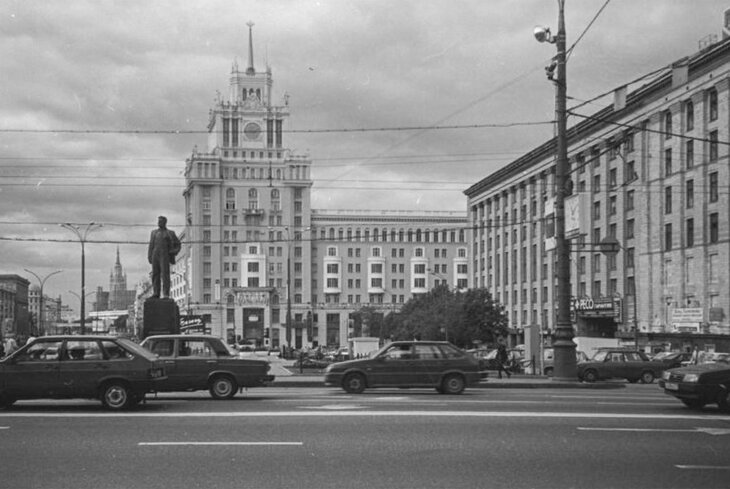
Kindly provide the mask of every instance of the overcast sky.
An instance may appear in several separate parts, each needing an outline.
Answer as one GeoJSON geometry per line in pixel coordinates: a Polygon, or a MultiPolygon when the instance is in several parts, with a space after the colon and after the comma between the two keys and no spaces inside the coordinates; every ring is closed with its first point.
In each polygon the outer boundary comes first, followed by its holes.
{"type": "MultiPolygon", "coordinates": [[[[275,105],[288,93],[291,113],[284,145],[313,159],[313,209],[445,210],[466,212],[464,189],[553,136],[554,89],[543,73],[556,47],[535,42],[532,32],[536,24],[557,27],[558,0],[298,0],[222,1],[75,0],[67,1],[1,0],[0,5],[0,203],[0,273],[17,273],[37,283],[24,267],[43,277],[55,270],[64,270],[46,281],[44,293],[62,297],[78,311],[78,299],[67,291],[80,292],[80,243],[58,223],[104,223],[102,228],[91,233],[86,248],[86,293],[101,285],[107,291],[118,245],[130,289],[148,274],[146,243],[160,213],[168,216],[171,230],[183,230],[182,170],[194,146],[207,150],[205,130],[217,91],[227,98],[230,69],[236,59],[243,70],[248,60],[248,21],[253,22],[255,69],[272,68],[275,105]]],[[[566,0],[566,25],[569,46],[587,29],[571,55],[568,65],[570,107],[695,52],[702,38],[721,35],[723,10],[729,3],[719,0],[566,0]]],[[[585,110],[594,113],[610,101],[592,102],[585,110]]]]}

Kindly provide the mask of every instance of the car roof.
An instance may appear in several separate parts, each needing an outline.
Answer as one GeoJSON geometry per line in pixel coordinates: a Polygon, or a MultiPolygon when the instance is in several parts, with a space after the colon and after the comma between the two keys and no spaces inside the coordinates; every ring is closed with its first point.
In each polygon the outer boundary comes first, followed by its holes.
{"type": "Polygon", "coordinates": [[[170,339],[179,338],[194,339],[192,338],[216,339],[221,340],[221,338],[212,335],[198,334],[166,334],[162,335],[151,335],[145,338],[145,339],[155,338],[153,339],[165,338],[170,339]]]}
{"type": "Polygon", "coordinates": [[[40,336],[35,339],[36,341],[41,340],[76,340],[74,341],[83,340],[109,340],[120,339],[116,336],[106,335],[48,335],[46,336],[40,336]]]}

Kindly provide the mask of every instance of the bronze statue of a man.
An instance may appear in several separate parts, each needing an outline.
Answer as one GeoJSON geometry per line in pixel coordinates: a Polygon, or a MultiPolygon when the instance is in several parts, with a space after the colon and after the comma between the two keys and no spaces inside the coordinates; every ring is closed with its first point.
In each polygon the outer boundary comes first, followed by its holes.
{"type": "Polygon", "coordinates": [[[151,232],[150,240],[148,250],[148,260],[152,267],[151,277],[153,286],[153,297],[159,299],[162,288],[162,297],[170,297],[170,264],[175,264],[175,257],[179,252],[181,248],[181,244],[178,238],[174,232],[166,228],[167,218],[163,216],[158,216],[158,228],[151,232]]]}

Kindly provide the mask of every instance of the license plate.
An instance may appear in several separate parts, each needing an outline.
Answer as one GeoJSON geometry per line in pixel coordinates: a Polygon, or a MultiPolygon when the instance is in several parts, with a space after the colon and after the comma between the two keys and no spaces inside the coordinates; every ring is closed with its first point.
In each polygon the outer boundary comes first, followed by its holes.
{"type": "Polygon", "coordinates": [[[665,383],[665,389],[667,390],[671,390],[675,391],[679,390],[678,384],[674,383],[670,383],[669,382],[665,383]]]}

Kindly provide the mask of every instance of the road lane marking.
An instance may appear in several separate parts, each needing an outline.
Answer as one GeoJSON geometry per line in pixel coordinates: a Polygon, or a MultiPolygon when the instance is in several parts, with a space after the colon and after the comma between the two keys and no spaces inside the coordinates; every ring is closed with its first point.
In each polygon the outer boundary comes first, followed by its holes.
{"type": "Polygon", "coordinates": [[[303,446],[303,442],[139,442],[137,446],[303,446]]]}
{"type": "Polygon", "coordinates": [[[644,428],[616,428],[594,427],[577,427],[578,430],[585,431],[609,431],[632,432],[652,432],[695,433],[704,433],[712,435],[726,435],[730,434],[730,429],[718,428],[705,428],[683,429],[666,429],[644,428]]]}
{"type": "Polygon", "coordinates": [[[1,412],[0,418],[159,418],[235,418],[316,417],[329,417],[334,416],[351,417],[447,417],[455,419],[469,417],[492,418],[566,418],[611,419],[693,420],[701,420],[730,422],[730,416],[707,414],[658,414],[575,412],[534,412],[504,411],[485,412],[479,411],[425,411],[419,410],[397,411],[388,410],[380,411],[369,410],[365,411],[354,411],[350,410],[336,411],[300,410],[296,411],[258,411],[196,412],[151,412],[147,411],[127,412],[105,412],[69,413],[49,412],[45,413],[33,412],[1,412]]]}
{"type": "Polygon", "coordinates": [[[698,465],[676,465],[674,466],[680,469],[691,470],[730,470],[730,466],[720,466],[698,465]]]}

